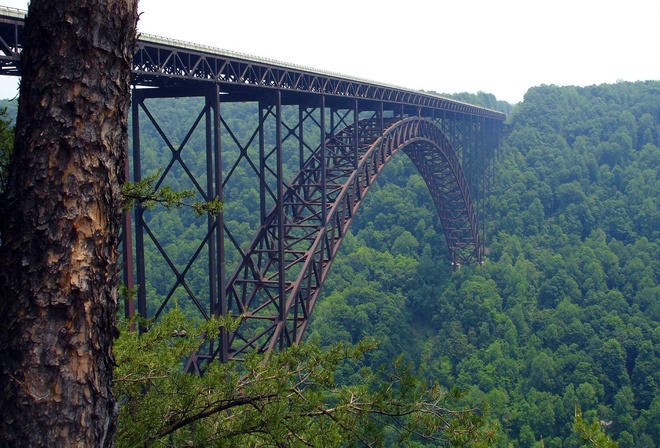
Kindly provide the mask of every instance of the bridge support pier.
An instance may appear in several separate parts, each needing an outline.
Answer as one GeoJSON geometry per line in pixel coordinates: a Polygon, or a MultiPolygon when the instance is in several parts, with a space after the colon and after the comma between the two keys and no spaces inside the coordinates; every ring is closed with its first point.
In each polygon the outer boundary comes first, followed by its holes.
{"type": "MultiPolygon", "coordinates": [[[[125,247],[135,248],[135,284],[140,285],[137,295],[137,313],[155,319],[177,302],[185,312],[206,317],[232,315],[242,319],[238,331],[225,332],[191,360],[189,370],[200,370],[206,361],[241,359],[249,352],[280,349],[301,341],[325,278],[356,211],[382,168],[400,148],[410,157],[429,187],[443,226],[452,264],[483,261],[483,233],[479,234],[486,198],[487,159],[492,148],[487,121],[397,105],[320,95],[308,98],[275,89],[263,94],[221,92],[216,84],[199,87],[140,89],[133,90],[132,129],[132,168],[134,182],[156,174],[154,187],[190,188],[201,202],[220,197],[226,205],[222,214],[207,217],[204,232],[199,228],[194,247],[180,248],[171,238],[170,222],[181,222],[183,233],[197,226],[187,210],[153,212],[139,203],[134,212],[133,228],[127,228],[125,247]],[[254,214],[240,207],[253,197],[254,214]],[[299,173],[286,172],[295,165],[299,173]],[[204,287],[199,277],[209,279],[204,287]]],[[[132,258],[126,262],[129,272],[132,268],[132,258]]]]}

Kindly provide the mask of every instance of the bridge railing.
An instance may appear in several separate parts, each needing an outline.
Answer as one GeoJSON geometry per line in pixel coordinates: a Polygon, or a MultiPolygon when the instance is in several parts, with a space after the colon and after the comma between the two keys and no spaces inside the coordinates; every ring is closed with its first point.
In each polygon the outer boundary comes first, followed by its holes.
{"type": "MultiPolygon", "coordinates": [[[[441,110],[504,121],[505,115],[499,112],[442,97],[405,88],[340,74],[198,44],[145,34],[141,34],[138,40],[133,68],[135,85],[170,87],[179,85],[186,81],[203,81],[220,83],[227,92],[244,92],[256,87],[287,90],[319,95],[329,95],[389,102],[422,109],[441,110]]],[[[20,75],[20,57],[26,11],[0,6],[0,75],[20,75]]]]}

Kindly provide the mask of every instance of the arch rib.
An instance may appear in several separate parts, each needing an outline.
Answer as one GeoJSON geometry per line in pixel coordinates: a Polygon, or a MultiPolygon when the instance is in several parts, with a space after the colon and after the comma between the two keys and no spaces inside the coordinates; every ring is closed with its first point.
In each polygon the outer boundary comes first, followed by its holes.
{"type": "Polygon", "coordinates": [[[428,119],[411,117],[403,119],[368,119],[343,129],[325,142],[325,154],[321,155],[321,147],[314,153],[284,193],[282,211],[274,207],[267,216],[240,264],[227,283],[227,300],[229,311],[242,317],[238,330],[228,336],[228,359],[242,359],[249,351],[268,351],[300,342],[325,279],[347,231],[365,195],[383,168],[397,151],[404,150],[416,165],[430,190],[444,229],[452,263],[465,263],[482,260],[476,219],[467,182],[453,147],[439,126],[428,119]],[[358,165],[355,169],[355,142],[357,138],[358,165]],[[284,248],[281,256],[277,249],[281,243],[284,248]],[[282,271],[286,275],[283,283],[279,277],[282,271]],[[284,229],[281,236],[277,229],[284,229]],[[321,182],[324,171],[325,183],[321,182]]]}

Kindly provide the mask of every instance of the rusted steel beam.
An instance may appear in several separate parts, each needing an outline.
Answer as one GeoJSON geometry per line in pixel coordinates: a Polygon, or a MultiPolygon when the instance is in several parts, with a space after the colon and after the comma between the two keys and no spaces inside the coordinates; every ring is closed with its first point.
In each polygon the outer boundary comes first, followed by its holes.
{"type": "MultiPolygon", "coordinates": [[[[126,284],[139,284],[137,311],[145,317],[157,317],[179,299],[189,312],[195,312],[204,318],[230,314],[241,317],[241,324],[234,332],[223,331],[217,341],[211,341],[190,362],[188,368],[198,372],[206,361],[241,359],[249,352],[279,349],[301,341],[328,272],[352,221],[377,176],[395,153],[403,150],[414,163],[428,186],[443,228],[451,262],[456,266],[483,261],[487,200],[492,183],[495,150],[505,116],[498,112],[408,89],[208,47],[144,35],[137,44],[134,69],[132,155],[133,181],[160,169],[156,188],[175,172],[202,201],[239,193],[232,183],[250,177],[256,184],[241,187],[246,191],[254,187],[259,213],[240,217],[255,230],[252,240],[224,214],[209,217],[185,257],[173,257],[147,211],[138,204],[131,226],[127,219],[125,227],[126,284]],[[150,108],[150,101],[200,96],[200,110],[181,112],[194,120],[175,137],[169,136],[150,108]],[[142,133],[148,128],[158,139],[164,166],[143,166],[142,133]],[[231,120],[232,102],[248,102],[254,113],[251,120],[231,120]],[[204,161],[185,149],[195,132],[204,132],[204,161]],[[166,289],[158,296],[147,289],[150,274],[163,276],[166,289]],[[192,272],[201,266],[209,272],[203,289],[198,286],[192,272]],[[300,170],[290,182],[284,178],[284,159],[300,170]],[[221,149],[222,142],[233,151],[221,149]],[[135,254],[129,254],[134,240],[135,254]]],[[[0,75],[20,75],[20,54],[22,50],[23,12],[0,7],[0,75]]]]}
{"type": "MultiPolygon", "coordinates": [[[[169,87],[191,82],[211,82],[220,84],[225,92],[247,92],[253,89],[270,89],[318,95],[381,101],[387,103],[407,105],[417,108],[415,114],[419,115],[423,109],[430,110],[437,109],[503,121],[506,117],[502,113],[434,95],[413,90],[283,62],[156,36],[142,34],[137,43],[133,69],[135,85],[169,87]]],[[[17,9],[0,7],[0,75],[20,75],[20,56],[25,12],[17,9]]]]}

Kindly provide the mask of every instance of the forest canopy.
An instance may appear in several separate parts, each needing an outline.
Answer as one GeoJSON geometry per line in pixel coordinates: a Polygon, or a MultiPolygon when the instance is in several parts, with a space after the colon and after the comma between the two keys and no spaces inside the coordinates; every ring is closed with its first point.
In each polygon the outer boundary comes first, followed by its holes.
{"type": "MultiPolygon", "coordinates": [[[[368,194],[333,266],[307,334],[323,346],[374,338],[380,344],[361,361],[339,366],[334,373],[339,384],[359,383],[362,367],[377,368],[403,353],[426,377],[446,388],[465,388],[469,404],[489,403],[491,421],[500,426],[498,447],[580,447],[583,443],[573,427],[578,409],[585,422],[595,422],[623,448],[660,446],[660,149],[660,81],[578,87],[539,86],[528,90],[523,102],[513,107],[487,94],[456,94],[456,99],[510,113],[498,153],[495,184],[487,228],[487,260],[484,266],[469,266],[452,272],[435,209],[422,178],[404,155],[395,156],[368,194]]],[[[174,263],[184,267],[200,243],[194,231],[207,223],[186,212],[168,210],[145,216],[174,263]]],[[[235,183],[226,189],[225,212],[228,226],[237,242],[246,244],[257,229],[256,188],[239,165],[235,183]]],[[[147,252],[147,295],[153,303],[166,292],[174,280],[155,252],[147,252]]],[[[156,112],[165,126],[176,130],[181,110],[195,109],[193,99],[163,101],[156,112]]],[[[240,140],[250,138],[239,134],[257,106],[248,103],[224,106],[240,140]]],[[[163,160],[163,148],[156,138],[143,138],[145,166],[157,167],[163,160]]],[[[204,288],[204,264],[190,265],[193,287],[204,288]]],[[[167,180],[174,188],[188,187],[186,179],[175,171],[167,180]]],[[[238,150],[226,139],[223,147],[228,155],[238,150]]],[[[189,155],[191,170],[195,170],[193,153],[189,155]]]]}
{"type": "MultiPolygon", "coordinates": [[[[421,179],[404,157],[394,160],[366,199],[341,256],[335,263],[325,287],[325,296],[315,311],[311,333],[327,342],[374,337],[383,342],[369,361],[376,365],[402,351],[425,368],[427,377],[469,390],[474,402],[484,400],[491,405],[491,416],[501,424],[500,446],[582,447],[572,427],[578,408],[587,422],[595,421],[624,448],[660,446],[660,256],[660,82],[641,82],[583,87],[542,86],[531,89],[510,114],[499,151],[491,215],[488,221],[487,263],[450,272],[439,225],[421,179]]],[[[497,107],[497,102],[473,102],[497,107]]],[[[347,382],[355,371],[345,371],[347,382]]]]}

